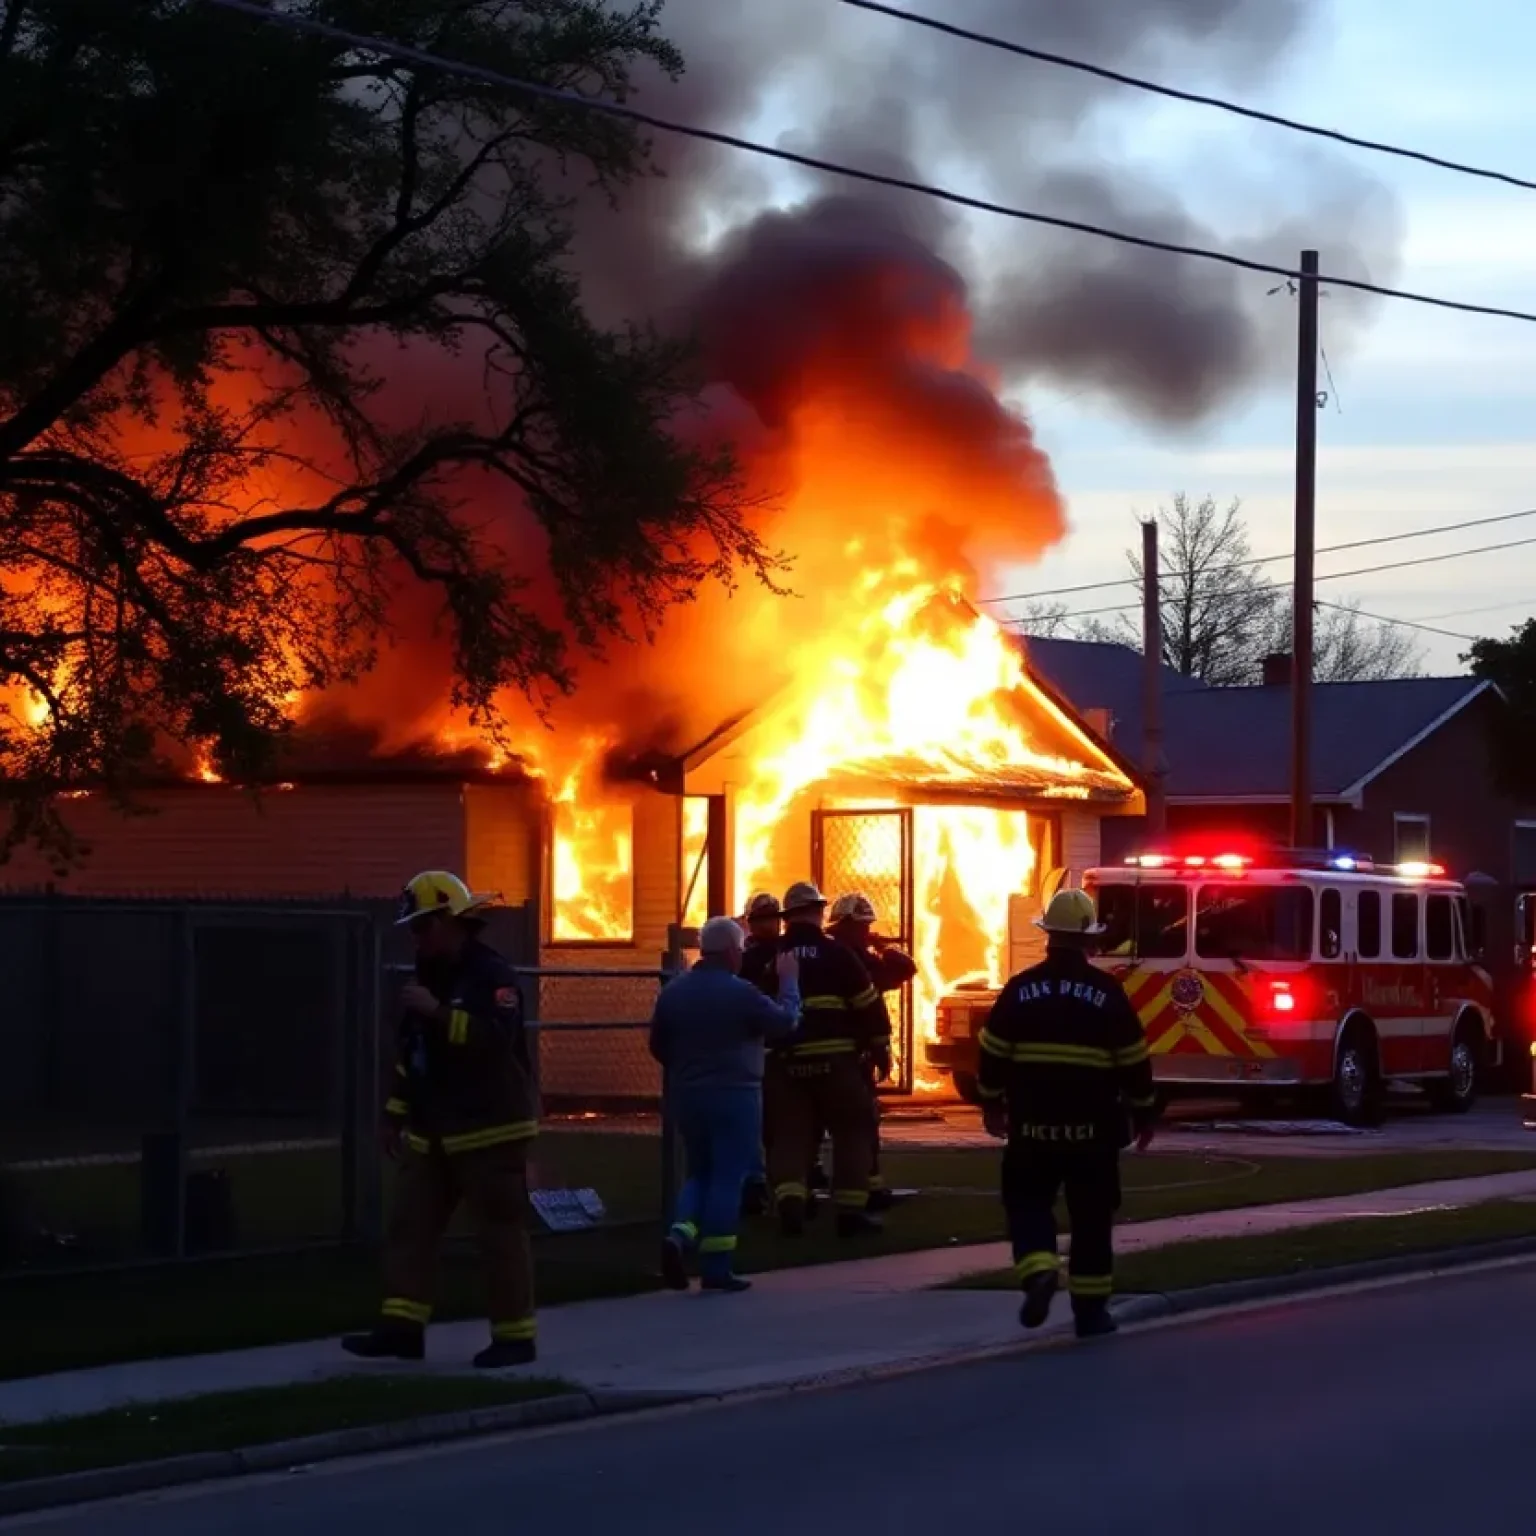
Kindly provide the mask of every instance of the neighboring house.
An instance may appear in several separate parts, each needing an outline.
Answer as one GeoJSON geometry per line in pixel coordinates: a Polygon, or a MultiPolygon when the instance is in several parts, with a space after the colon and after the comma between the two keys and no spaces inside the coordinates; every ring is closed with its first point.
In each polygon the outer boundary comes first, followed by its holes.
{"type": "MultiPolygon", "coordinates": [[[[1476,895],[1488,918],[1488,956],[1496,975],[1508,971],[1514,943],[1514,895],[1536,887],[1536,807],[1499,794],[1489,758],[1489,723],[1504,701],[1491,684],[1465,676],[1314,684],[1311,761],[1312,845],[1365,853],[1382,862],[1434,859],[1460,878],[1477,877],[1476,895]]],[[[1164,670],[1161,719],[1169,838],[1231,836],[1283,844],[1289,841],[1291,703],[1288,658],[1270,658],[1262,686],[1211,688],[1164,670]]],[[[1030,667],[1089,720],[1108,712],[1108,742],[1133,762],[1142,759],[1142,658],[1127,647],[1054,640],[1026,641],[1030,667]]],[[[1140,818],[1105,825],[1105,861],[1116,862],[1146,838],[1140,818]]]]}

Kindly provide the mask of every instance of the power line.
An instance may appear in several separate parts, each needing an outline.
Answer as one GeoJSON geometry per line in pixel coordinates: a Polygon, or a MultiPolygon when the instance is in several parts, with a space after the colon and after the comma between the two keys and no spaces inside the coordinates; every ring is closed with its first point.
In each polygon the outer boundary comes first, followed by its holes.
{"type": "MultiPolygon", "coordinates": [[[[1315,578],[1317,582],[1341,580],[1428,565],[1536,544],[1536,537],[1469,549],[1449,551],[1436,555],[1319,575],[1315,578]]],[[[1141,607],[1140,603],[1135,601],[1051,616],[1061,622],[1129,611],[1141,607]]],[[[1249,587],[1234,586],[1191,595],[1197,598],[1211,600],[1240,595],[1255,589],[1249,587]]],[[[1268,590],[1277,590],[1271,583],[1268,590]]]]}
{"type": "Polygon", "coordinates": [[[1378,623],[1419,631],[1441,637],[1470,643],[1478,637],[1431,626],[1425,623],[1376,613],[1318,599],[1315,606],[1338,612],[1354,615],[1378,623]]]}
{"type": "MultiPolygon", "coordinates": [[[[737,149],[829,175],[920,195],[961,207],[1018,221],[1077,233],[1137,248],[1207,261],[1245,271],[1300,281],[1310,276],[1302,271],[1206,248],[1155,239],[1082,221],[1002,204],[913,179],[858,168],[725,132],[682,123],[615,102],[583,96],[573,91],[532,82],[480,66],[449,59],[410,46],[357,33],[293,13],[270,10],[253,0],[203,0],[204,4],[269,24],[317,36],[384,57],[640,124],[661,131],[737,149]]],[[[1536,323],[1536,313],[1443,298],[1342,277],[1318,274],[1316,280],[1325,285],[1450,311],[1536,323]]]]}
{"type": "MultiPolygon", "coordinates": [[[[1348,551],[1504,523],[1536,516],[1536,507],[1515,512],[1321,547],[1314,553],[1323,554],[1348,551]]],[[[1124,577],[1119,579],[1039,591],[978,599],[977,604],[986,605],[1020,601],[1030,601],[1111,589],[1132,583],[1136,578],[1124,577]]],[[[1292,552],[1246,559],[1232,563],[1227,569],[1244,569],[1292,559],[1292,552]]],[[[1180,579],[1175,575],[1164,575],[1160,579],[1164,585],[1180,579]]]]}
{"type": "Polygon", "coordinates": [[[874,0],[840,0],[845,5],[918,26],[991,49],[1100,78],[1136,90],[1213,109],[1294,132],[1522,189],[1536,190],[1536,182],[1505,172],[1462,163],[1426,152],[1361,137],[1254,108],[1222,98],[1173,87],[1081,60],[997,37],[874,0]]]}

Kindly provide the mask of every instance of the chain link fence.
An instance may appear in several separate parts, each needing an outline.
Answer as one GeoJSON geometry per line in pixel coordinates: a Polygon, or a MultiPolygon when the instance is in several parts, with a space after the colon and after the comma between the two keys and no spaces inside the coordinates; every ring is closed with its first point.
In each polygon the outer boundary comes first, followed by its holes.
{"type": "MultiPolygon", "coordinates": [[[[385,1225],[391,1175],[378,1138],[381,1105],[392,1090],[399,989],[413,970],[409,936],[394,925],[392,903],[270,904],[104,901],[0,898],[0,985],[9,1001],[2,1030],[7,1064],[0,1086],[0,1274],[36,1274],[379,1241],[385,1225]]],[[[581,1244],[540,1247],[586,1251],[604,1233],[620,1231],[649,1245],[667,1215],[677,1176],[647,1034],[654,998],[670,968],[540,967],[537,912],[530,906],[492,912],[486,938],[518,965],[546,1114],[531,1166],[538,1235],[588,1234],[581,1244]]]]}
{"type": "Polygon", "coordinates": [[[0,898],[0,988],[8,1000],[2,1025],[7,1070],[0,1074],[0,1270],[110,1265],[338,1240],[362,1232],[365,1203],[358,1150],[374,1120],[363,1099],[378,1003],[379,904],[184,902],[0,898]]]}

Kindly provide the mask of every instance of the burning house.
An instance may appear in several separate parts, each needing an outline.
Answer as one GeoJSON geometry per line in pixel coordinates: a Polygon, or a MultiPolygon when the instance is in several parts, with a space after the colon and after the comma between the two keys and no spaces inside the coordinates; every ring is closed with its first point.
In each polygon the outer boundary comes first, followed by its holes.
{"type": "MultiPolygon", "coordinates": [[[[23,852],[7,867],[4,886],[106,896],[267,899],[389,898],[416,868],[461,868],[472,885],[539,908],[543,967],[622,971],[656,966],[674,926],[696,926],[710,911],[741,911],[752,889],[778,889],[809,874],[831,893],[861,889],[875,900],[883,931],[912,949],[920,971],[899,1015],[898,1087],[928,1087],[921,1050],[938,995],[968,981],[996,980],[1020,959],[1018,945],[1050,870],[1082,868],[1098,860],[1101,817],[1140,814],[1145,805],[1128,767],[1023,666],[1017,648],[997,626],[953,595],[920,586],[866,612],[839,665],[788,683],[676,754],[621,755],[611,746],[599,775],[596,737],[581,740],[564,775],[468,753],[379,761],[345,770],[311,766],[258,794],[202,776],[144,792],[145,815],[124,817],[99,798],[81,795],[68,808],[86,857],[63,875],[23,852]]],[[[545,1032],[544,1085],[551,1098],[592,1103],[646,1099],[657,1087],[641,1034],[550,1031],[545,1032]]],[[[541,982],[540,1014],[552,1023],[644,1021],[655,984],[615,975],[612,981],[558,977],[541,982]]]]}

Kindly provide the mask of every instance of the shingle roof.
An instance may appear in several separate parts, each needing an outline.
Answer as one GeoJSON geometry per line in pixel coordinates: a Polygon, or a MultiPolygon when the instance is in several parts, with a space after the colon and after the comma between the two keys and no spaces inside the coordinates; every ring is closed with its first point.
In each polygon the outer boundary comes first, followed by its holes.
{"type": "MultiPolygon", "coordinates": [[[[1170,798],[1224,800],[1285,796],[1289,791],[1290,690],[1282,687],[1209,688],[1164,670],[1163,747],[1168,769],[1165,789],[1170,798]]],[[[1319,684],[1313,687],[1312,787],[1315,797],[1338,797],[1486,685],[1465,676],[1319,684]]],[[[1127,646],[1052,640],[1028,642],[1029,664],[1079,711],[1108,707],[1116,717],[1115,744],[1134,759],[1141,753],[1141,657],[1127,646]]]]}

